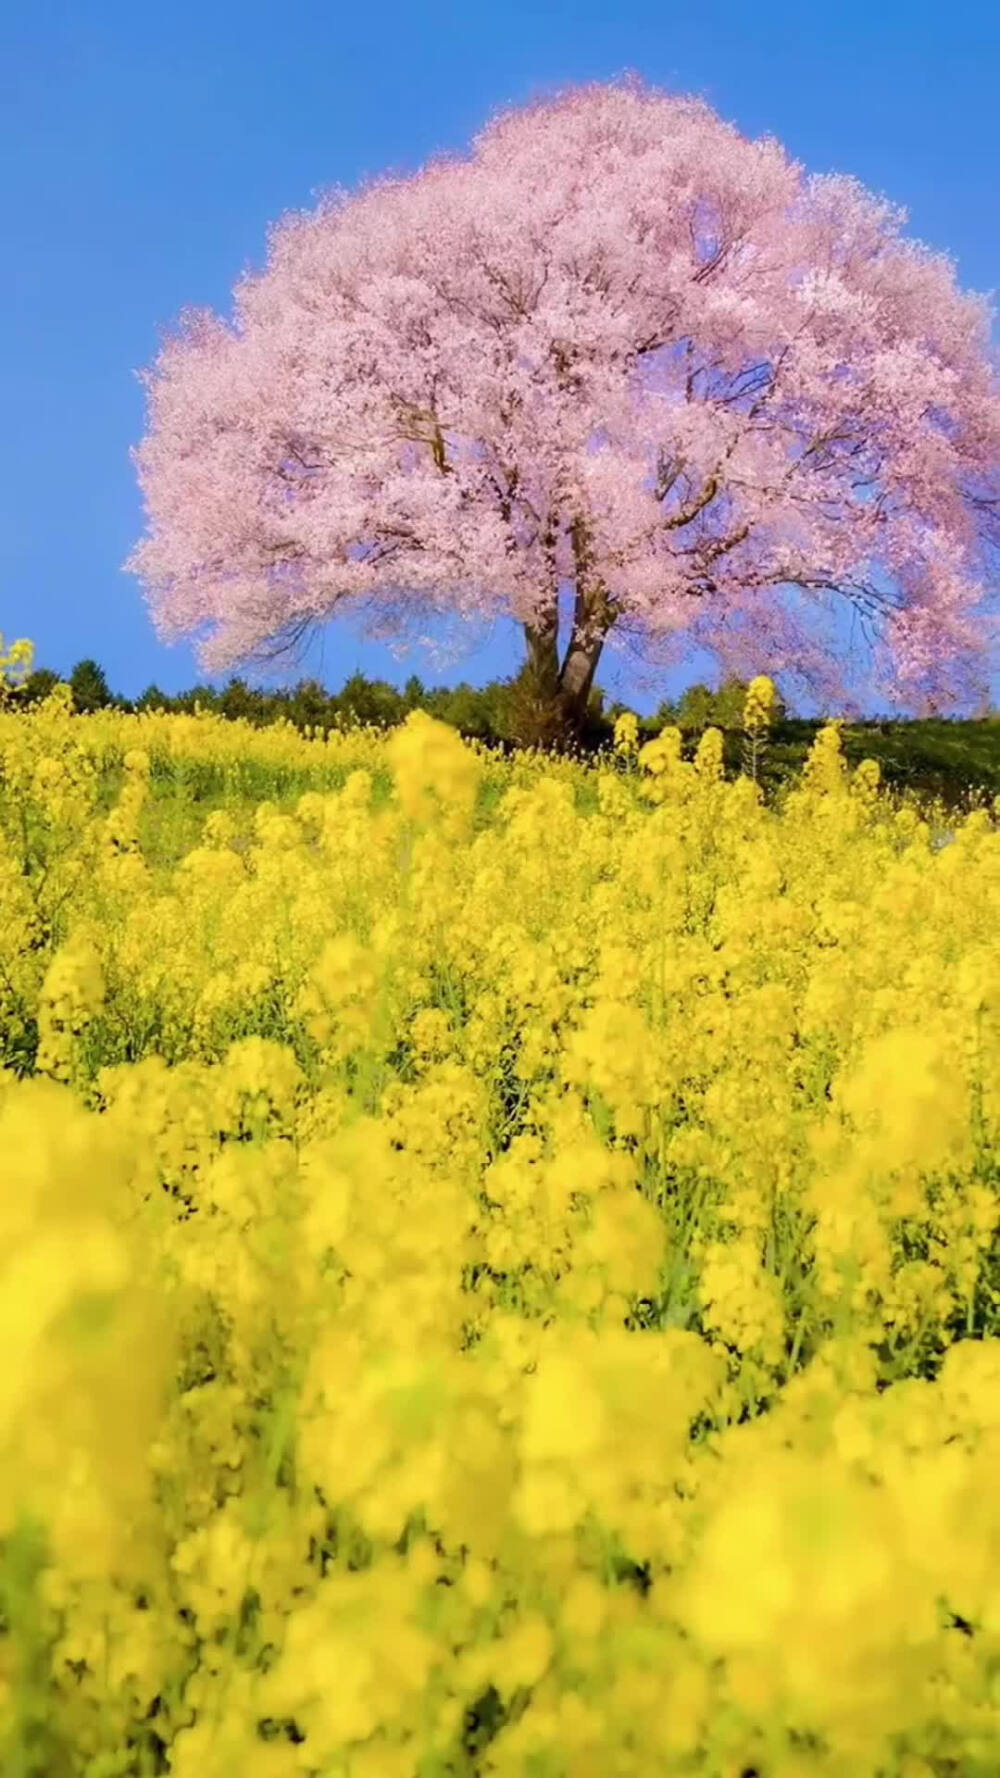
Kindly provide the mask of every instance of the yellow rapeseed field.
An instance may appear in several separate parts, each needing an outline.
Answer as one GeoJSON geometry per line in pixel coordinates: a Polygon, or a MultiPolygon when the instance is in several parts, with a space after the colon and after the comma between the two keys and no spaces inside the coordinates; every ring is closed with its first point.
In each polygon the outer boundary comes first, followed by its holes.
{"type": "Polygon", "coordinates": [[[685,762],[676,730],[638,750],[634,722],[596,767],[527,754],[504,763],[420,714],[388,737],[360,731],[323,740],[196,716],[71,715],[65,687],[30,713],[0,712],[0,1769],[6,1778],[647,1778],[994,1778],[1000,1763],[1000,842],[996,809],[968,814],[943,847],[919,811],[890,802],[871,763],[846,773],[836,724],[821,732],[802,780],[770,806],[754,780],[770,699],[758,681],[747,720],[749,771],[725,782],[716,731],[685,762]]]}

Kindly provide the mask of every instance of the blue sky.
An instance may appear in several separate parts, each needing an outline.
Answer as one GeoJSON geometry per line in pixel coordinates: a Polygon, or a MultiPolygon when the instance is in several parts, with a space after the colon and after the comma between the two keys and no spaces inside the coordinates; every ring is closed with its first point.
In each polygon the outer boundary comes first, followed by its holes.
{"type": "MultiPolygon", "coordinates": [[[[42,0],[8,11],[0,33],[0,174],[7,268],[0,285],[0,365],[6,417],[0,440],[0,633],[34,639],[37,661],[65,674],[85,654],[101,660],[114,690],[134,696],[151,681],[176,691],[200,678],[192,648],[158,643],[136,581],[121,568],[144,525],[129,449],[144,431],[144,399],[134,372],[154,359],[161,332],[188,303],[228,312],[234,282],[245,268],[263,266],[268,225],[287,209],[310,206],[321,189],[385,170],[413,171],[438,150],[462,150],[494,110],[572,81],[613,78],[630,68],[668,90],[699,93],[748,134],[775,133],[810,169],[848,171],[909,209],[911,232],[954,255],[963,285],[988,292],[1000,287],[1000,9],[986,0],[929,6],[926,0],[838,0],[825,6],[708,0],[687,9],[625,0],[587,4],[334,4],[213,0],[151,8],[118,0],[42,0]]],[[[487,680],[514,670],[520,658],[520,631],[501,622],[477,652],[441,670],[420,650],[399,661],[344,618],[329,626],[300,666],[335,688],[355,669],[401,682],[415,670],[429,683],[487,680]]],[[[638,689],[627,664],[606,658],[598,679],[644,712],[702,668],[638,689]]]]}

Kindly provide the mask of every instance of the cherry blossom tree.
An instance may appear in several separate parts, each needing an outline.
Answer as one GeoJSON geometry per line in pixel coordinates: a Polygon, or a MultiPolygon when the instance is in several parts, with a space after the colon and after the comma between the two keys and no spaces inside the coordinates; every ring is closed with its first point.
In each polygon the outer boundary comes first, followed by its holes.
{"type": "Polygon", "coordinates": [[[995,632],[989,604],[1000,517],[1000,390],[986,301],[959,291],[951,262],[903,236],[904,214],[846,176],[808,176],[774,140],[748,141],[699,101],[665,95],[634,78],[567,91],[493,118],[465,157],[440,157],[414,176],[385,177],[283,219],[271,233],[266,268],[239,281],[231,324],[205,311],[186,310],[145,381],[149,429],[135,455],[149,528],[126,565],[140,577],[161,637],[201,637],[201,664],[212,671],[274,656],[341,609],[363,608],[375,635],[389,636],[441,615],[514,617],[523,627],[532,674],[570,731],[581,718],[605,642],[632,637],[646,651],[709,648],[729,673],[800,674],[834,697],[843,675],[832,639],[838,605],[855,613],[882,684],[903,698],[955,697],[977,682],[995,632]],[[572,633],[560,649],[559,595],[572,604],[572,633]]]}

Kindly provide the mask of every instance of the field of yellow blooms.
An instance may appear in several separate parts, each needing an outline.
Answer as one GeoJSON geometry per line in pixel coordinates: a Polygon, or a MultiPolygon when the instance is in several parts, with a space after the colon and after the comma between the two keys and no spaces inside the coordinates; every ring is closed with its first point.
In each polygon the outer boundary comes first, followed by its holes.
{"type": "MultiPolygon", "coordinates": [[[[0,712],[0,1763],[4,1778],[696,1778],[994,1778],[1000,1762],[1000,841],[996,809],[968,814],[943,848],[919,810],[890,802],[870,764],[846,774],[836,725],[822,731],[800,783],[766,805],[752,771],[726,782],[713,730],[689,762],[671,730],[639,753],[627,719],[614,754],[591,766],[529,754],[503,762],[420,714],[387,738],[363,731],[322,740],[197,716],[73,716],[64,687],[31,712],[0,712]]],[[[746,721],[751,768],[767,735],[761,687],[746,721]]]]}

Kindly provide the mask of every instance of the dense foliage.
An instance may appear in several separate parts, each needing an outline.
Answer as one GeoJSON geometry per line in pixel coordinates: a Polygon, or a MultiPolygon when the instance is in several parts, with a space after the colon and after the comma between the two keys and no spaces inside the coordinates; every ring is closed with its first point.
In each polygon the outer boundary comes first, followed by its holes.
{"type": "MultiPolygon", "coordinates": [[[[591,765],[521,753],[506,761],[417,711],[389,735],[365,729],[318,738],[201,715],[74,714],[60,689],[26,714],[0,713],[0,1153],[0,1329],[0,1768],[14,1778],[473,1778],[626,1778],[653,1770],[683,1778],[988,1778],[1000,1733],[1000,954],[1000,811],[985,807],[941,830],[883,795],[874,763],[846,770],[836,725],[819,733],[801,778],[767,801],[752,776],[722,777],[722,737],[710,728],[687,763],[675,728],[646,743],[623,717],[613,752],[591,765]]],[[[754,682],[744,714],[747,748],[763,745],[773,709],[768,682],[754,682]]]]}

